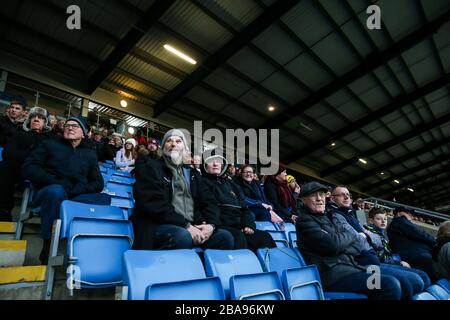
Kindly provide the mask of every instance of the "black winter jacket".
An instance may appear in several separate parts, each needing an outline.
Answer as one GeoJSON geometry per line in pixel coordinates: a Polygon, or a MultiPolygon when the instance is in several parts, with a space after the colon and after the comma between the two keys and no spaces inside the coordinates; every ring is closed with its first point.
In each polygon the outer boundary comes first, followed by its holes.
{"type": "Polygon", "coordinates": [[[0,116],[0,147],[5,147],[11,138],[17,131],[21,130],[22,124],[23,123],[13,123],[5,114],[4,116],[0,116]]]}
{"type": "Polygon", "coordinates": [[[214,193],[215,199],[220,209],[220,219],[219,226],[235,228],[240,230],[246,227],[256,230],[256,225],[252,215],[245,202],[245,197],[240,187],[230,178],[226,176],[218,177],[206,173],[202,176],[214,185],[214,193]]]}
{"type": "Polygon", "coordinates": [[[356,242],[356,238],[343,227],[342,223],[333,216],[332,212],[328,211],[323,214],[313,214],[307,207],[303,206],[300,209],[300,214],[296,226],[299,249],[307,263],[317,265],[323,283],[325,288],[331,285],[342,278],[351,274],[363,271],[366,272],[365,268],[357,264],[355,259],[360,253],[356,242]]]}
{"type": "Polygon", "coordinates": [[[410,251],[427,252],[431,253],[432,248],[435,244],[435,239],[429,234],[421,230],[405,217],[394,217],[388,227],[387,232],[389,240],[390,245],[393,251],[400,254],[410,251]]]}
{"type": "Polygon", "coordinates": [[[93,193],[98,193],[102,191],[104,186],[103,179],[100,173],[95,150],[93,150],[92,145],[89,141],[83,139],[79,146],[75,148],[67,141],[62,138],[50,139],[42,142],[34,149],[26,160],[22,167],[22,177],[27,180],[30,180],[37,189],[53,184],[59,184],[64,188],[70,199],[80,194],[93,193]]]}
{"type": "Polygon", "coordinates": [[[220,211],[214,200],[214,194],[212,185],[208,181],[204,181],[196,169],[189,169],[190,179],[190,188],[191,194],[194,200],[194,221],[188,221],[181,215],[176,212],[172,204],[172,173],[165,164],[163,159],[155,159],[149,156],[140,156],[135,163],[135,173],[136,181],[134,187],[135,210],[131,218],[135,232],[135,243],[134,247],[137,249],[152,249],[153,245],[155,229],[161,224],[170,224],[182,227],[185,227],[187,223],[198,224],[205,222],[209,224],[219,225],[219,217],[220,211]]]}

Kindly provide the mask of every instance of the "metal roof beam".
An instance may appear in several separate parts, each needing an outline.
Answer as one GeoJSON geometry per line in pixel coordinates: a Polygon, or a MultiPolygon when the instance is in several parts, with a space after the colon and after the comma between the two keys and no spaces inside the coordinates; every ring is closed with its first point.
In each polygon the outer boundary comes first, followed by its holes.
{"type": "Polygon", "coordinates": [[[361,64],[346,73],[338,79],[330,83],[294,105],[284,112],[279,114],[268,121],[262,126],[266,128],[273,128],[278,127],[283,123],[289,120],[294,116],[303,114],[307,110],[331,95],[380,66],[386,63],[403,52],[416,45],[433,34],[444,24],[450,20],[450,10],[411,33],[383,51],[375,51],[368,55],[361,64]]]}
{"type": "Polygon", "coordinates": [[[92,94],[95,90],[108,76],[121,61],[150,29],[153,25],[171,6],[176,1],[172,0],[167,0],[163,1],[157,1],[144,13],[142,15],[138,21],[117,45],[107,58],[106,58],[92,75],[89,80],[88,93],[92,94]]]}
{"type": "Polygon", "coordinates": [[[239,51],[255,37],[276,21],[299,2],[296,0],[279,0],[253,21],[215,53],[210,56],[192,73],[156,104],[154,116],[156,117],[160,115],[164,112],[180,98],[220,66],[225,63],[228,59],[239,51]]]}

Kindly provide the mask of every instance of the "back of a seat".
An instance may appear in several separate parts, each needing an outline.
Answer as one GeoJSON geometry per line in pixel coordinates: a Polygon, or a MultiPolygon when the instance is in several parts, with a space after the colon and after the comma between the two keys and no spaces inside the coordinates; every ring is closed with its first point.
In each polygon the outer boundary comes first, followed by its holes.
{"type": "Polygon", "coordinates": [[[133,187],[129,185],[122,184],[109,181],[110,182],[107,182],[103,191],[113,196],[121,197],[124,198],[128,198],[132,199],[133,197],[133,187]]]}
{"type": "Polygon", "coordinates": [[[323,290],[321,285],[320,278],[316,265],[312,265],[293,269],[288,269],[284,271],[282,279],[287,299],[294,300],[324,300],[323,290]]]}
{"type": "Polygon", "coordinates": [[[284,231],[272,231],[266,230],[272,237],[276,244],[279,248],[285,247],[289,247],[289,245],[286,234],[284,231]]]}
{"type": "Polygon", "coordinates": [[[274,231],[278,231],[278,229],[275,224],[269,221],[255,221],[256,227],[259,230],[267,231],[269,230],[274,231]]]}
{"type": "Polygon", "coordinates": [[[428,292],[422,292],[417,294],[412,297],[412,300],[438,300],[437,298],[428,292]]]}
{"type": "Polygon", "coordinates": [[[110,176],[109,181],[121,184],[128,185],[132,185],[135,183],[135,179],[134,179],[130,177],[126,177],[120,176],[114,174],[110,176]]]}
{"type": "Polygon", "coordinates": [[[221,280],[223,288],[227,297],[229,297],[230,279],[232,276],[239,275],[261,273],[263,271],[257,257],[255,256],[253,252],[247,249],[231,250],[223,250],[207,249],[204,253],[205,266],[206,276],[218,276],[221,280]]]}
{"type": "Polygon", "coordinates": [[[129,250],[123,256],[124,273],[123,278],[126,285],[128,285],[128,300],[144,300],[146,295],[146,290],[148,286],[160,283],[166,283],[205,278],[205,274],[202,263],[199,257],[193,250],[180,249],[178,250],[156,250],[152,251],[138,250],[129,250]]]}
{"type": "Polygon", "coordinates": [[[427,290],[426,291],[430,293],[439,300],[449,300],[450,298],[450,293],[448,293],[445,289],[438,285],[434,284],[425,289],[427,290]]]}
{"type": "Polygon", "coordinates": [[[183,281],[179,282],[161,283],[151,285],[147,287],[145,300],[225,300],[225,296],[219,277],[213,277],[211,278],[207,278],[183,281]]]}
{"type": "Polygon", "coordinates": [[[230,296],[232,300],[285,300],[285,298],[280,280],[276,272],[263,273],[246,275],[239,275],[235,276],[230,279],[230,296]]]}
{"type": "Polygon", "coordinates": [[[296,268],[301,267],[306,265],[305,262],[297,249],[289,248],[262,248],[257,250],[257,256],[259,260],[264,271],[267,272],[276,271],[281,279],[284,270],[292,268],[296,268]]]}
{"type": "Polygon", "coordinates": [[[70,225],[74,217],[85,218],[105,219],[116,220],[128,220],[121,209],[116,207],[100,205],[87,204],[66,200],[61,203],[60,211],[61,223],[61,238],[66,238],[68,235],[70,225]]]}
{"type": "Polygon", "coordinates": [[[450,294],[450,281],[447,279],[440,279],[435,283],[437,284],[443,288],[450,294]]]}
{"type": "Polygon", "coordinates": [[[74,280],[81,282],[82,287],[108,287],[117,285],[122,283],[122,254],[131,248],[134,238],[132,225],[130,221],[100,219],[84,218],[74,217],[69,228],[68,247],[69,262],[80,271],[79,278],[74,280]]]}

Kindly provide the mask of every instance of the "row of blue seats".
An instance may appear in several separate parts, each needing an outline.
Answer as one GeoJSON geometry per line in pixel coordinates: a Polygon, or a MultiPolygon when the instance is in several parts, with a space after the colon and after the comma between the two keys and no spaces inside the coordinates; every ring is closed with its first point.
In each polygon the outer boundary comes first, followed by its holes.
{"type": "Polygon", "coordinates": [[[273,223],[269,221],[255,221],[257,230],[263,230],[267,232],[271,235],[275,242],[278,247],[289,247],[293,248],[297,247],[297,237],[295,225],[291,223],[285,223],[281,225],[273,223]]]}

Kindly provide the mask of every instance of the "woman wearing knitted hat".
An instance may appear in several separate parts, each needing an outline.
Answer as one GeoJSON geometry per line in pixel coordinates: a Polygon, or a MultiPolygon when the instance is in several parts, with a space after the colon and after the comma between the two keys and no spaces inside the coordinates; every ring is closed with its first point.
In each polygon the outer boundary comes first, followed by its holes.
{"type": "Polygon", "coordinates": [[[257,230],[253,215],[245,203],[244,196],[238,185],[233,182],[226,174],[228,167],[228,162],[224,156],[222,149],[216,148],[203,154],[204,162],[202,169],[204,171],[202,176],[210,183],[214,186],[214,194],[216,202],[220,209],[220,220],[218,227],[228,231],[233,235],[235,242],[235,249],[250,249],[255,251],[259,248],[271,248],[276,246],[270,234],[265,231],[257,230]]]}
{"type": "Polygon", "coordinates": [[[297,183],[297,185],[293,191],[288,186],[287,178],[286,165],[280,164],[277,174],[272,176],[268,177],[265,183],[264,188],[267,199],[273,204],[274,209],[282,219],[286,222],[291,222],[295,223],[298,216],[297,209],[297,201],[300,190],[300,188],[297,183]]]}
{"type": "Polygon", "coordinates": [[[130,171],[131,169],[130,167],[134,166],[136,158],[137,158],[137,153],[135,150],[136,145],[137,145],[136,141],[133,138],[127,139],[123,147],[123,148],[116,152],[115,163],[117,167],[124,171],[130,171]]]}

